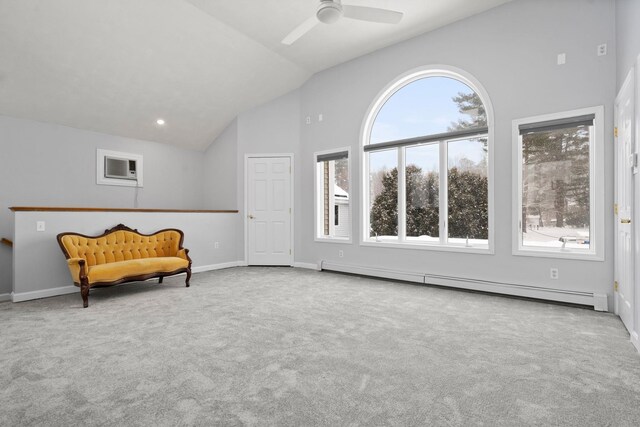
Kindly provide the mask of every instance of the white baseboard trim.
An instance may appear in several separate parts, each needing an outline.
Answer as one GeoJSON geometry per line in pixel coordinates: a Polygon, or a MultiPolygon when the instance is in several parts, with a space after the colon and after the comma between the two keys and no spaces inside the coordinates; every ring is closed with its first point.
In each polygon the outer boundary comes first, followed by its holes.
{"type": "Polygon", "coordinates": [[[595,293],[593,294],[594,302],[594,310],[597,311],[601,311],[605,312],[609,311],[608,308],[608,298],[607,294],[599,294],[595,293]]]}
{"type": "Polygon", "coordinates": [[[480,281],[464,278],[441,278],[425,275],[425,283],[467,289],[496,293],[515,296],[578,304],[591,306],[595,305],[593,293],[570,291],[558,289],[516,284],[485,281],[480,281]]]}
{"type": "Polygon", "coordinates": [[[369,276],[420,283],[424,283],[424,275],[420,273],[410,272],[403,272],[378,268],[342,264],[325,261],[321,261],[319,264],[321,270],[326,270],[369,276]]]}
{"type": "Polygon", "coordinates": [[[639,336],[637,332],[631,332],[630,337],[631,335],[631,342],[635,347],[638,352],[640,352],[640,340],[639,336]]]}
{"type": "Polygon", "coordinates": [[[298,262],[294,262],[293,267],[296,268],[309,269],[318,271],[320,270],[320,266],[318,264],[310,263],[298,262]]]}
{"type": "Polygon", "coordinates": [[[69,286],[59,287],[42,290],[26,292],[17,293],[13,292],[11,296],[13,302],[20,302],[50,297],[80,292],[79,287],[73,285],[69,286]]]}
{"type": "Polygon", "coordinates": [[[597,297],[592,293],[549,288],[526,285],[488,281],[459,277],[437,275],[415,272],[408,272],[377,268],[349,265],[326,261],[320,261],[321,270],[325,270],[356,274],[398,280],[472,290],[539,299],[594,306],[602,309],[602,299],[597,297]]]}
{"type": "Polygon", "coordinates": [[[3,293],[5,294],[0,294],[0,302],[12,301],[11,295],[11,293],[3,293]]]}
{"type": "Polygon", "coordinates": [[[241,261],[233,261],[231,262],[221,263],[196,267],[192,267],[192,273],[197,273],[216,270],[229,268],[241,266],[241,261]]]}

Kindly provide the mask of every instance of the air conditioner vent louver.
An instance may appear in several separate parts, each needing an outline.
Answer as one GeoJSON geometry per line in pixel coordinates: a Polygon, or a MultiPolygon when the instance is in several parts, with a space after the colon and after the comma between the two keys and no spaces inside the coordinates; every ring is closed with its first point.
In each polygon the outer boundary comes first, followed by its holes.
{"type": "Polygon", "coordinates": [[[143,156],[138,154],[101,149],[97,149],[96,156],[96,183],[99,185],[105,185],[131,187],[143,188],[143,173],[144,171],[143,156]]]}
{"type": "Polygon", "coordinates": [[[137,180],[136,165],[136,161],[132,160],[109,157],[105,156],[104,161],[105,159],[104,176],[107,178],[137,180]]]}

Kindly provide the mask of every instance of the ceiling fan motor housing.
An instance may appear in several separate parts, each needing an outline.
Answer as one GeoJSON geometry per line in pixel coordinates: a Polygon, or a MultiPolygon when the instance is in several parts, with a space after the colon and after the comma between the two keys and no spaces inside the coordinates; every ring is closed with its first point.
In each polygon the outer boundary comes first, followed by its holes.
{"type": "Polygon", "coordinates": [[[327,24],[332,24],[338,21],[343,14],[343,10],[341,5],[339,1],[329,0],[321,0],[316,13],[317,19],[321,22],[327,24]]]}

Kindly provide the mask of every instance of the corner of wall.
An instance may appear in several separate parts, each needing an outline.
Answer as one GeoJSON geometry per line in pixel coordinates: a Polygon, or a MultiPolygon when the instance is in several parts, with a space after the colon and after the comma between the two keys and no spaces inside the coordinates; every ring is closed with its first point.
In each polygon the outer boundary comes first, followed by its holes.
{"type": "Polygon", "coordinates": [[[204,153],[203,159],[204,173],[203,191],[205,208],[210,209],[238,209],[238,196],[236,191],[237,173],[238,131],[238,118],[235,118],[209,146],[204,153]]]}

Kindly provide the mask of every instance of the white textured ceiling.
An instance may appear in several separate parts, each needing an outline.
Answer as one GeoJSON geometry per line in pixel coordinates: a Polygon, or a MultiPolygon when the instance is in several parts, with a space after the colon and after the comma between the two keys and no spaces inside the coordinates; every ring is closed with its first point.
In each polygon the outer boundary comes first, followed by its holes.
{"type": "Polygon", "coordinates": [[[315,72],[505,3],[509,0],[351,0],[343,3],[393,9],[406,13],[399,25],[375,24],[344,19],[331,26],[320,24],[291,47],[280,44],[280,40],[299,24],[316,12],[317,0],[0,0],[0,115],[32,119],[117,135],[168,143],[185,148],[204,150],[238,113],[297,88],[315,72]],[[155,124],[156,118],[163,118],[167,124],[162,127],[155,124]]]}

